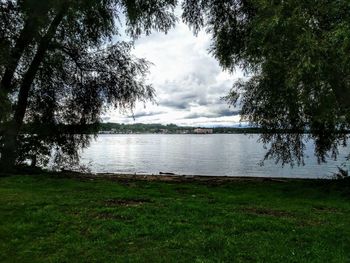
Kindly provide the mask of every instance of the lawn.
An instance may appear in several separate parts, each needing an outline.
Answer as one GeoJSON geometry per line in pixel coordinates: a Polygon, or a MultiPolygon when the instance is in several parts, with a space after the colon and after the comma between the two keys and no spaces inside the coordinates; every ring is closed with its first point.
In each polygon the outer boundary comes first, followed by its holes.
{"type": "Polygon", "coordinates": [[[329,181],[251,182],[241,181],[219,184],[131,181],[84,180],[41,176],[12,176],[0,178],[0,262],[7,262],[350,262],[350,181],[329,181]]]}

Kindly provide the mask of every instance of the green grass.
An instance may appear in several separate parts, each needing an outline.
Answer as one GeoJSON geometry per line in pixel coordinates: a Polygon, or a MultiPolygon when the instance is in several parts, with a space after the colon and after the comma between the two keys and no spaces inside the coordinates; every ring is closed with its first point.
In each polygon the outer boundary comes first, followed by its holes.
{"type": "Polygon", "coordinates": [[[350,262],[350,186],[349,181],[318,182],[314,181],[272,182],[230,182],[219,185],[208,185],[197,183],[173,183],[136,181],[127,183],[103,180],[56,179],[48,176],[12,176],[0,178],[0,262],[7,262],[350,262]]]}

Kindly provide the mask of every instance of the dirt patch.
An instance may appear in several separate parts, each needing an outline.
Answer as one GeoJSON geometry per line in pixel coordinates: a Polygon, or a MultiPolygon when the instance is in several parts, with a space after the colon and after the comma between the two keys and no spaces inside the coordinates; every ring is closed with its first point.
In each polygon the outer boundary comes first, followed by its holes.
{"type": "Polygon", "coordinates": [[[317,226],[324,225],[324,222],[320,220],[314,219],[310,219],[308,220],[304,220],[298,221],[298,225],[301,227],[312,227],[317,226]]]}
{"type": "Polygon", "coordinates": [[[100,212],[102,213],[97,213],[94,218],[106,220],[110,220],[125,221],[132,221],[132,218],[124,215],[122,215],[106,212],[100,212]]]}
{"type": "Polygon", "coordinates": [[[329,207],[320,206],[316,206],[312,208],[313,211],[319,213],[342,213],[342,212],[335,208],[329,207]]]}
{"type": "Polygon", "coordinates": [[[259,215],[269,216],[278,217],[286,217],[290,218],[295,216],[291,213],[286,211],[281,210],[277,210],[262,208],[244,208],[240,210],[248,214],[259,215]]]}
{"type": "Polygon", "coordinates": [[[149,203],[152,201],[149,199],[107,199],[109,200],[105,200],[104,203],[107,206],[139,206],[145,203],[149,203]]]}

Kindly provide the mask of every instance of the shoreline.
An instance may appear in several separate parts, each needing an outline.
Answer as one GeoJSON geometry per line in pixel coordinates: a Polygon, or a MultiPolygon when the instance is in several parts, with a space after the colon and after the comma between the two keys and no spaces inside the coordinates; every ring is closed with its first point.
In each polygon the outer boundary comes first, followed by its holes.
{"type": "Polygon", "coordinates": [[[237,182],[284,182],[307,181],[332,181],[336,179],[330,178],[296,178],[274,177],[261,177],[233,176],[222,176],[200,175],[188,175],[170,174],[166,173],[155,175],[156,174],[139,173],[141,174],[121,173],[86,173],[71,171],[65,171],[61,172],[52,174],[56,177],[64,177],[90,180],[103,179],[114,181],[150,181],[173,182],[195,182],[214,183],[237,182]]]}

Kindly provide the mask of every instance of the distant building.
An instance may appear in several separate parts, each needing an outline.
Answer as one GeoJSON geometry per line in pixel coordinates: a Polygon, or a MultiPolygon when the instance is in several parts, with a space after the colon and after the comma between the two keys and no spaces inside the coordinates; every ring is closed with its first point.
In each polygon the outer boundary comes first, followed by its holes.
{"type": "Polygon", "coordinates": [[[197,134],[211,134],[213,133],[213,129],[205,128],[196,128],[195,130],[194,128],[194,133],[197,134]]]}
{"type": "Polygon", "coordinates": [[[165,134],[169,133],[168,129],[160,129],[159,132],[163,134],[165,134]]]}

